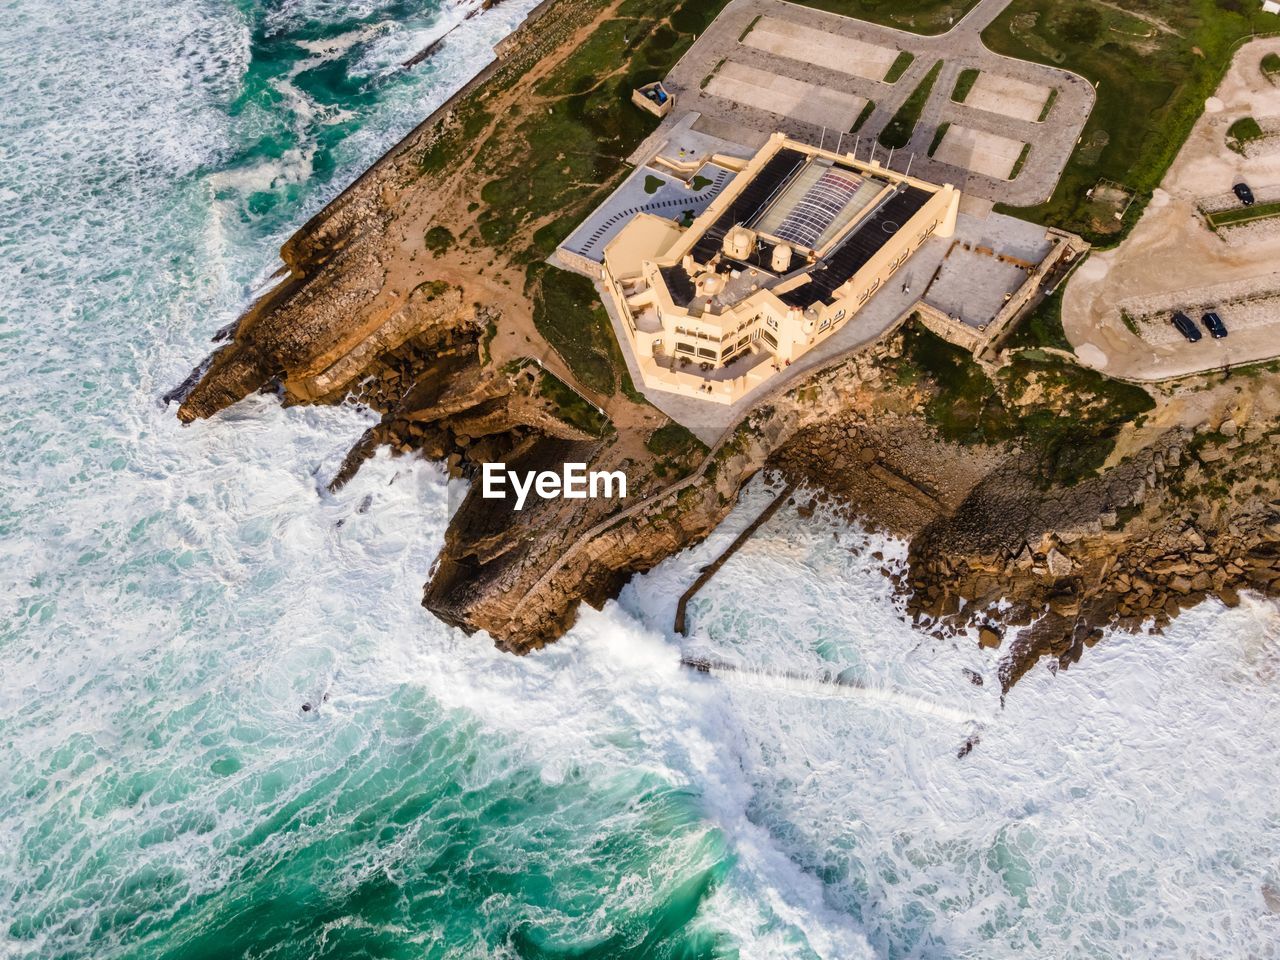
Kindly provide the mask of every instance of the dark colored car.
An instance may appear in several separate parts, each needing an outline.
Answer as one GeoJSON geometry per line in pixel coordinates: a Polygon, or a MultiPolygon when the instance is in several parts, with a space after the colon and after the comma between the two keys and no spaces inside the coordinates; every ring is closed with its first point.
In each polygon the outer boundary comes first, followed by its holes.
{"type": "Polygon", "coordinates": [[[1193,321],[1184,312],[1178,311],[1173,314],[1172,323],[1185,338],[1192,343],[1197,342],[1202,339],[1202,335],[1193,321]]]}
{"type": "Polygon", "coordinates": [[[1235,194],[1244,206],[1253,206],[1255,199],[1253,192],[1247,184],[1242,182],[1234,185],[1233,190],[1235,194]]]}
{"type": "Polygon", "coordinates": [[[1215,312],[1211,311],[1203,315],[1202,322],[1205,328],[1209,331],[1213,338],[1220,339],[1227,337],[1228,331],[1221,317],[1215,312]]]}

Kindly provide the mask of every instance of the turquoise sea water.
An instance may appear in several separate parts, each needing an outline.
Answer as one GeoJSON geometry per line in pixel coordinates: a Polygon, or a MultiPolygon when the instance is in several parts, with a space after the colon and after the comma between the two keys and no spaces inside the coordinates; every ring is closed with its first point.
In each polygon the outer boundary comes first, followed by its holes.
{"type": "Polygon", "coordinates": [[[1195,610],[1165,637],[1111,637],[1070,673],[1034,670],[1002,707],[993,684],[996,658],[970,642],[931,642],[904,625],[879,566],[901,561],[902,546],[827,517],[781,511],[695,603],[690,641],[668,636],[675,597],[764,501],[763,488],[707,543],[636,579],[602,614],[587,610],[566,640],[530,658],[513,659],[435,622],[417,603],[447,522],[447,482],[434,465],[378,456],[337,496],[324,485],[369,419],[357,409],[284,409],[256,396],[211,422],[182,428],[160,400],[269,278],[281,239],[484,63],[533,0],[511,0],[463,24],[437,56],[408,74],[397,66],[473,9],[445,2],[182,0],[160,5],[8,0],[0,33],[0,709],[0,956],[28,958],[397,957],[513,958],[1278,956],[1280,948],[1280,778],[1269,760],[1280,746],[1280,619],[1271,603],[1195,610]],[[681,647],[748,668],[719,680],[685,674],[676,664],[681,647]],[[860,691],[804,680],[830,672],[861,680],[860,691]],[[956,749],[974,735],[982,742],[962,761],[956,749]]]}

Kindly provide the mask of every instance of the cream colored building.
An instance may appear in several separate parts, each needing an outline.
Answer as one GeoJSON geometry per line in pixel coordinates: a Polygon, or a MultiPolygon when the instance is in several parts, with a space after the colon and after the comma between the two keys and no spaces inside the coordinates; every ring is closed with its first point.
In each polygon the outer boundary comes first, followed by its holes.
{"type": "Polygon", "coordinates": [[[689,228],[653,214],[638,213],[604,249],[603,284],[622,317],[645,386],[731,404],[841,329],[912,254],[933,235],[948,237],[954,232],[960,196],[955,187],[934,185],[775,134],[689,228]]]}

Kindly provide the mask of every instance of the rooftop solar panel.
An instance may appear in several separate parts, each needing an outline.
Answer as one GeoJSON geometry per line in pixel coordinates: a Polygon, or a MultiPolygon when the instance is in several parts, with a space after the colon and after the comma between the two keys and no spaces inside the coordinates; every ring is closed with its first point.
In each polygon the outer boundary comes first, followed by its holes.
{"type": "Polygon", "coordinates": [[[721,248],[725,237],[729,230],[738,224],[750,221],[776,194],[803,163],[806,158],[805,153],[789,148],[783,148],[776,153],[746,185],[721,215],[695,244],[692,251],[694,258],[705,265],[721,248]]]}
{"type": "Polygon", "coordinates": [[[934,194],[916,187],[906,186],[897,191],[859,225],[812,273],[809,281],[796,289],[780,295],[781,300],[791,306],[805,308],[817,301],[829,302],[836,290],[856,274],[884,246],[886,242],[926,204],[934,194]]]}

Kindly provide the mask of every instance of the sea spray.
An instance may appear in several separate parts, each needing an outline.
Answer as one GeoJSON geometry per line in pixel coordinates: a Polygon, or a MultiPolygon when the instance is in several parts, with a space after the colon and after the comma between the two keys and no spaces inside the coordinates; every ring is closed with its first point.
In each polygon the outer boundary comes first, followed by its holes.
{"type": "Polygon", "coordinates": [[[380,453],[337,495],[324,486],[371,417],[356,408],[290,408],[256,395],[212,421],[184,428],[158,403],[275,270],[278,242],[477,68],[531,3],[512,0],[463,24],[433,57],[404,72],[404,54],[458,18],[458,9],[401,3],[172,3],[161,16],[118,3],[19,2],[0,36],[0,282],[0,453],[0,656],[0,953],[21,957],[611,956],[716,957],[1263,955],[1276,943],[1277,831],[1275,744],[1276,609],[1270,604],[1197,608],[1163,637],[1110,635],[1068,673],[1033,670],[998,711],[991,684],[974,688],[962,671],[992,677],[997,657],[964,638],[939,642],[909,629],[880,566],[902,564],[904,545],[820,515],[780,514],[721,572],[692,606],[693,642],[718,657],[811,675],[849,670],[877,687],[989,719],[980,745],[957,761],[957,722],[918,710],[701,681],[681,669],[670,614],[698,568],[756,515],[770,493],[757,485],[721,532],[637,580],[603,613],[588,610],[561,644],[519,660],[438,624],[417,603],[447,522],[447,484],[439,467],[380,453]]]}

